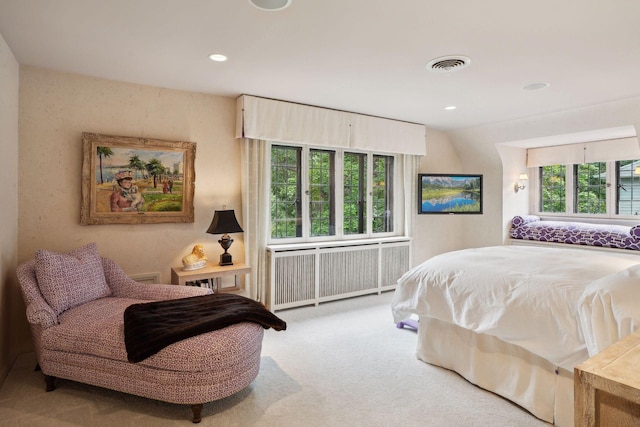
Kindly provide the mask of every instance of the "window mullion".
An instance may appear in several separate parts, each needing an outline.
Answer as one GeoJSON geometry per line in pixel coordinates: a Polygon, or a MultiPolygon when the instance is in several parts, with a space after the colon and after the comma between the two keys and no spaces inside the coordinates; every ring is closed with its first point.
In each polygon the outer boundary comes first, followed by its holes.
{"type": "Polygon", "coordinates": [[[371,153],[367,153],[366,158],[367,165],[366,188],[366,230],[365,234],[368,236],[372,236],[373,224],[372,226],[373,218],[373,162],[373,156],[371,153]]]}
{"type": "Polygon", "coordinates": [[[301,215],[302,227],[302,236],[304,240],[308,240],[310,236],[310,211],[309,206],[310,202],[309,171],[309,159],[310,151],[308,146],[304,146],[302,149],[301,168],[301,178],[302,184],[301,199],[302,217],[301,215]]]}
{"type": "Polygon", "coordinates": [[[576,213],[575,208],[576,204],[574,200],[576,196],[576,191],[575,191],[577,183],[575,177],[575,165],[565,165],[565,187],[566,191],[565,204],[565,212],[569,213],[574,214],[576,213]]]}
{"type": "Polygon", "coordinates": [[[344,235],[344,181],[344,154],[343,150],[336,150],[335,159],[335,211],[336,217],[335,222],[336,230],[335,234],[337,238],[342,239],[344,235]]]}

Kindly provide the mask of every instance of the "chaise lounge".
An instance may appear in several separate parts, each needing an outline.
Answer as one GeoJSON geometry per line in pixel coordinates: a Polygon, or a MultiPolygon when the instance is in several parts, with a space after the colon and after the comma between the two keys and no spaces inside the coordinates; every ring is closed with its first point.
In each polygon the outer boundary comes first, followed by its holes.
{"type": "Polygon", "coordinates": [[[67,379],[170,403],[191,405],[194,424],[200,421],[203,404],[232,395],[246,387],[254,380],[259,371],[264,326],[254,322],[240,322],[210,332],[202,333],[166,346],[154,354],[137,363],[130,363],[126,347],[123,315],[126,309],[133,304],[210,294],[212,290],[189,286],[140,284],[131,279],[112,261],[99,255],[95,243],[64,254],[47,251],[37,251],[35,259],[20,265],[17,272],[26,307],[27,319],[31,327],[38,365],[45,377],[47,391],[53,391],[56,377],[67,379]]]}

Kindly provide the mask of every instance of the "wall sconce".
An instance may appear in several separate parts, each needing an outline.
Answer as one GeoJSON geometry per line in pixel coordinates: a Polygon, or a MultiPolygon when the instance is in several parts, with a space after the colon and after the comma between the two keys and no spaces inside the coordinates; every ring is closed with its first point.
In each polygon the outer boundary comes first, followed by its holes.
{"type": "Polygon", "coordinates": [[[636,166],[633,173],[635,176],[640,175],[640,166],[636,166]]]}
{"type": "Polygon", "coordinates": [[[206,232],[210,234],[224,234],[218,242],[224,250],[224,253],[220,255],[220,259],[219,266],[232,265],[232,255],[227,252],[233,242],[228,233],[241,233],[243,230],[238,223],[233,210],[216,210],[210,226],[206,232]]]}
{"type": "Polygon", "coordinates": [[[519,190],[525,190],[528,179],[528,175],[525,173],[523,173],[519,175],[519,179],[518,180],[514,185],[514,190],[516,194],[519,190]]]}

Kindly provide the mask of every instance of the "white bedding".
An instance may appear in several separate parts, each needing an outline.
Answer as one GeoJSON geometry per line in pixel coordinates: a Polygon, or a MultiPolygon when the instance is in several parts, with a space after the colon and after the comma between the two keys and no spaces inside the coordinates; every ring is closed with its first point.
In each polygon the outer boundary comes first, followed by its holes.
{"type": "Polygon", "coordinates": [[[595,353],[632,331],[640,318],[640,304],[631,302],[640,300],[640,260],[575,249],[509,246],[498,246],[451,252],[436,256],[409,271],[399,279],[392,302],[392,310],[396,323],[413,315],[426,316],[454,324],[469,330],[498,337],[504,341],[521,347],[569,371],[595,353]]]}
{"type": "Polygon", "coordinates": [[[635,331],[640,324],[640,265],[634,265],[617,273],[598,279],[587,286],[578,304],[581,324],[590,357],[597,354],[613,343],[618,341],[635,331]]]}

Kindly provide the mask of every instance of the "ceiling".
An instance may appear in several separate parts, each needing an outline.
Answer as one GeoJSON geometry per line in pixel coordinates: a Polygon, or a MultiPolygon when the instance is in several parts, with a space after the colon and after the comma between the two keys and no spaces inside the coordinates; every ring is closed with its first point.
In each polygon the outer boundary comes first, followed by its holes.
{"type": "Polygon", "coordinates": [[[425,124],[445,131],[566,110],[640,95],[640,0],[538,0],[532,3],[515,0],[385,0],[293,0],[289,8],[275,12],[260,11],[245,0],[0,0],[0,32],[20,64],[29,65],[134,83],[228,96],[249,94],[425,124]],[[469,66],[450,72],[429,72],[425,66],[432,58],[462,55],[471,58],[469,66]],[[523,86],[540,82],[550,83],[548,88],[532,91],[522,90],[523,86]],[[217,63],[207,58],[212,52],[228,55],[227,62],[217,63]],[[455,104],[456,110],[443,109],[455,104]]]}

